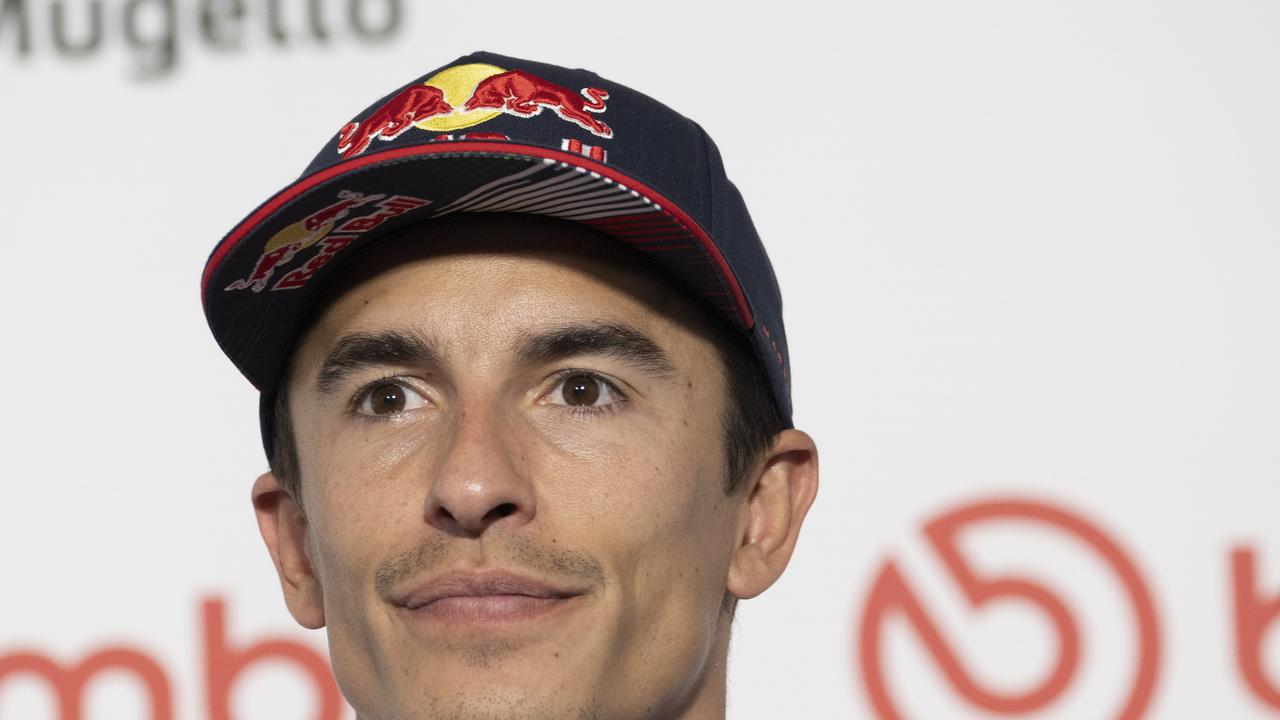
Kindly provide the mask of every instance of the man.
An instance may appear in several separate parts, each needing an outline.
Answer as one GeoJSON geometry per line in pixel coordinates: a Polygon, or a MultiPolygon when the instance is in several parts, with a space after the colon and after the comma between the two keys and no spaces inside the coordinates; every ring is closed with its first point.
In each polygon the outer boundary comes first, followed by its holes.
{"type": "Polygon", "coordinates": [[[302,626],[327,629],[335,677],[360,718],[724,718],[729,631],[737,600],[764,592],[784,571],[817,488],[817,454],[811,438],[791,426],[789,374],[779,292],[766,254],[712,144],[698,126],[643,95],[586,72],[476,52],[387,96],[341,129],[299,180],[263,204],[218,244],[205,269],[202,295],[214,337],[261,393],[262,431],[272,469],[253,484],[253,504],[291,612],[302,626]]]}

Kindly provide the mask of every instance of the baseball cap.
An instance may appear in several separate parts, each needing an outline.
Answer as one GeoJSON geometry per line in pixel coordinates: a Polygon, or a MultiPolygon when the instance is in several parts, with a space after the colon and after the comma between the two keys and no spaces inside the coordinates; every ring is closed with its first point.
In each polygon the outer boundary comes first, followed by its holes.
{"type": "Polygon", "coordinates": [[[327,282],[362,246],[407,225],[465,213],[518,213],[551,217],[583,224],[641,251],[691,290],[733,328],[747,335],[765,373],[780,417],[791,427],[790,374],[780,292],[772,266],[737,188],[728,180],[716,145],[697,124],[651,98],[591,72],[476,51],[428,73],[378,100],[332,136],[299,178],[262,203],[217,243],[203,270],[201,289],[203,308],[216,341],[241,372],[260,392],[264,446],[271,457],[271,402],[305,318],[327,282]]]}

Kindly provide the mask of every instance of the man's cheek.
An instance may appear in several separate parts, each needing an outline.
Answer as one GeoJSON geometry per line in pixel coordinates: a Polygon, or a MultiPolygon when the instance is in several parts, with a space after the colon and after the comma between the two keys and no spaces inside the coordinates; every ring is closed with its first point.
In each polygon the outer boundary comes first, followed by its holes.
{"type": "Polygon", "coordinates": [[[582,462],[603,466],[620,462],[629,454],[644,453],[651,455],[664,452],[670,441],[672,432],[670,422],[653,408],[630,400],[617,410],[594,416],[584,416],[564,406],[548,405],[538,407],[529,412],[523,425],[537,442],[556,454],[570,456],[582,462]]]}
{"type": "Polygon", "coordinates": [[[357,539],[325,528],[318,534],[315,546],[313,566],[324,593],[326,608],[335,602],[345,606],[349,604],[349,599],[359,583],[353,581],[360,565],[359,545],[352,543],[357,539]]]}
{"type": "Polygon", "coordinates": [[[624,446],[605,448],[588,463],[577,457],[562,459],[546,468],[546,484],[555,484],[553,500],[575,516],[593,518],[602,534],[623,537],[634,536],[634,542],[650,542],[655,537],[665,537],[678,530],[682,511],[681,505],[687,502],[691,491],[679,468],[672,466],[662,454],[642,445],[624,446]]]}
{"type": "MultiPolygon", "coordinates": [[[[334,492],[317,494],[311,527],[317,574],[324,590],[326,607],[336,605],[345,609],[368,603],[373,592],[373,579],[378,563],[390,553],[386,548],[404,522],[390,516],[380,499],[382,493],[374,491],[366,494],[357,492],[350,494],[334,492]]],[[[344,486],[341,481],[333,480],[326,485],[329,490],[344,486]]]]}
{"type": "Polygon", "coordinates": [[[408,525],[421,522],[427,487],[428,469],[434,461],[434,450],[427,439],[431,434],[422,428],[401,428],[394,431],[337,433],[321,440],[328,441],[312,455],[313,463],[303,469],[305,495],[309,509],[314,507],[325,523],[323,531],[326,536],[345,537],[349,544],[387,536],[389,526],[408,525]]]}

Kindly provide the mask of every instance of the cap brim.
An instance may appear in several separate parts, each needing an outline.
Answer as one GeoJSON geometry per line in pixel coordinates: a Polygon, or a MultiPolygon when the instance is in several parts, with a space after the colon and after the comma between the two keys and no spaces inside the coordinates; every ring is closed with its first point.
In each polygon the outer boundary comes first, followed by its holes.
{"type": "Polygon", "coordinates": [[[753,324],[752,314],[738,281],[716,245],[688,213],[635,178],[613,167],[580,155],[536,146],[496,141],[455,141],[412,146],[359,156],[298,180],[261,205],[220,242],[207,261],[202,280],[202,302],[216,340],[245,376],[262,392],[273,391],[305,313],[327,277],[360,247],[402,226],[459,213],[521,213],[553,217],[584,224],[622,241],[649,256],[690,287],[732,324],[749,331],[753,324]]]}

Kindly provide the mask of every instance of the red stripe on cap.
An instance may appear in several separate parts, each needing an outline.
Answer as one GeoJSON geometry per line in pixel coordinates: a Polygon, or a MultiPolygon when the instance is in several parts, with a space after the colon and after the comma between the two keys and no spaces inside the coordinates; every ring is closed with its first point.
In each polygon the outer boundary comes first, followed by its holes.
{"type": "Polygon", "coordinates": [[[693,235],[712,259],[732,294],[735,306],[746,328],[753,327],[753,316],[739,283],[719,249],[702,228],[678,206],[643,183],[612,168],[585,157],[544,148],[507,142],[456,141],[388,150],[347,160],[301,179],[278,193],[238,225],[217,247],[207,263],[201,282],[202,305],[207,309],[209,282],[214,272],[243,238],[284,205],[318,185],[369,165],[407,157],[480,152],[551,160],[588,170],[637,192],[661,207],[662,211],[673,217],[693,235]]]}

